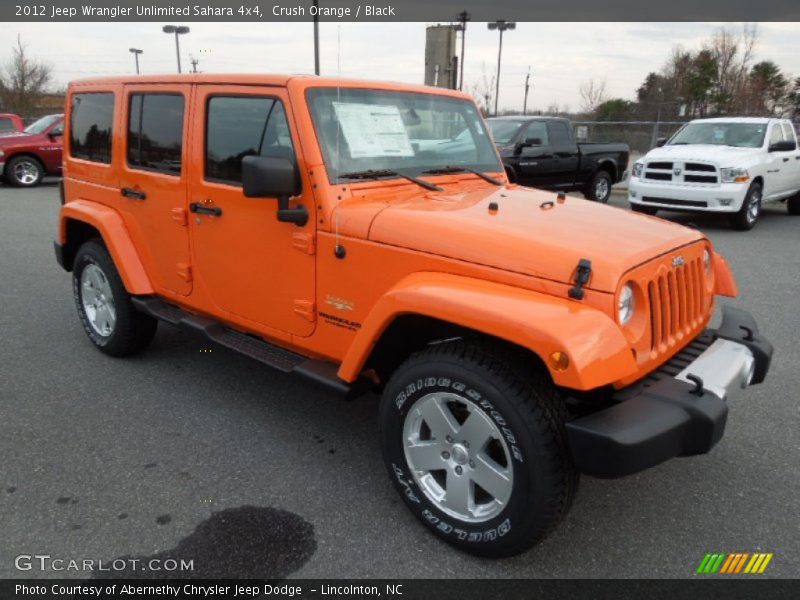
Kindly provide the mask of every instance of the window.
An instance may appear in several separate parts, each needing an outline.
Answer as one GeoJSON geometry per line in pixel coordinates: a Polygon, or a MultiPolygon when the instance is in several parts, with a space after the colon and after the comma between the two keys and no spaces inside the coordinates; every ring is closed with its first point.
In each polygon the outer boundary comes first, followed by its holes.
{"type": "Polygon", "coordinates": [[[5,117],[0,117],[0,131],[15,131],[14,123],[11,118],[5,117]]]}
{"type": "Polygon", "coordinates": [[[532,122],[527,125],[522,137],[523,142],[529,139],[540,139],[539,145],[549,145],[547,128],[544,122],[532,122]]]}
{"type": "Polygon", "coordinates": [[[111,156],[114,104],[114,93],[88,93],[73,95],[71,113],[70,140],[70,153],[73,157],[106,164],[111,163],[111,156]]]}
{"type": "Polygon", "coordinates": [[[555,146],[571,145],[573,143],[567,125],[562,122],[551,122],[547,124],[547,129],[550,141],[550,145],[555,146]]]}
{"type": "Polygon", "coordinates": [[[179,94],[153,94],[131,94],[128,127],[127,150],[128,163],[131,167],[158,171],[176,175],[181,174],[184,109],[184,97],[179,94]]]}
{"type": "Polygon", "coordinates": [[[770,139],[769,141],[770,145],[781,142],[785,140],[782,128],[780,124],[776,123],[772,128],[770,134],[770,139]]]}
{"type": "Polygon", "coordinates": [[[796,140],[793,126],[788,122],[784,122],[783,124],[784,136],[785,140],[793,142],[796,142],[796,140]]]}
{"type": "Polygon", "coordinates": [[[208,101],[206,139],[205,179],[241,184],[241,161],[246,156],[280,156],[288,158],[294,162],[294,152],[287,119],[282,103],[275,99],[263,97],[233,97],[215,96],[208,101]]]}

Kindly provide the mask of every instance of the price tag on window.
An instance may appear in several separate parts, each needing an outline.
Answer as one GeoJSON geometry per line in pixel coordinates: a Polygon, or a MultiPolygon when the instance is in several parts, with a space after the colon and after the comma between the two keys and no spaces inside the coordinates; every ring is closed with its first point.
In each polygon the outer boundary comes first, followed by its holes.
{"type": "Polygon", "coordinates": [[[333,106],[352,158],[364,158],[394,156],[409,157],[415,155],[410,142],[398,107],[394,105],[381,105],[333,102],[333,106]]]}

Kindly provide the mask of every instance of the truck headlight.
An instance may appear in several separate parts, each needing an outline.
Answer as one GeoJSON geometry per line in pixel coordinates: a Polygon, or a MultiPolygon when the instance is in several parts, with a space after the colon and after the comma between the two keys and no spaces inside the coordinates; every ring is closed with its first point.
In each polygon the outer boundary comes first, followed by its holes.
{"type": "Polygon", "coordinates": [[[720,171],[721,179],[722,183],[744,183],[750,180],[748,170],[741,168],[722,168],[720,171]]]}
{"type": "Polygon", "coordinates": [[[703,262],[706,274],[710,274],[712,268],[711,255],[708,249],[705,249],[703,255],[703,262]]]}
{"type": "Polygon", "coordinates": [[[627,283],[620,292],[618,302],[618,320],[621,325],[626,325],[630,320],[634,312],[634,292],[631,283],[627,283]]]}
{"type": "Polygon", "coordinates": [[[4,151],[2,150],[0,150],[0,157],[3,157],[4,155],[4,151]]]}
{"type": "Polygon", "coordinates": [[[640,162],[636,162],[633,166],[631,175],[638,178],[641,177],[644,167],[644,163],[640,162]]]}

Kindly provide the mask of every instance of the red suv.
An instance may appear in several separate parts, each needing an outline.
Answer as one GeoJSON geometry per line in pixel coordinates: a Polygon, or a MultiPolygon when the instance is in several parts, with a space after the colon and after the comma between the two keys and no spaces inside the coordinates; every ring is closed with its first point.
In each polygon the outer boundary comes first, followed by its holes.
{"type": "Polygon", "coordinates": [[[12,185],[23,187],[32,187],[38,185],[45,175],[60,175],[62,171],[62,150],[63,114],[44,116],[20,132],[0,132],[0,173],[6,182],[12,185]]]}

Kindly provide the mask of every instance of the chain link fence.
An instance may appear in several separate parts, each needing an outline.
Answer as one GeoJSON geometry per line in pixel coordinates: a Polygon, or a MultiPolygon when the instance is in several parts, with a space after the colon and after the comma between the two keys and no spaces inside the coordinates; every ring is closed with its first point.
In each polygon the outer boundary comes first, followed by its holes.
{"type": "Polygon", "coordinates": [[[631,149],[632,154],[642,155],[654,147],[658,138],[669,137],[679,130],[682,125],[689,121],[575,121],[574,124],[577,141],[582,142],[603,142],[626,143],[631,149]]]}

